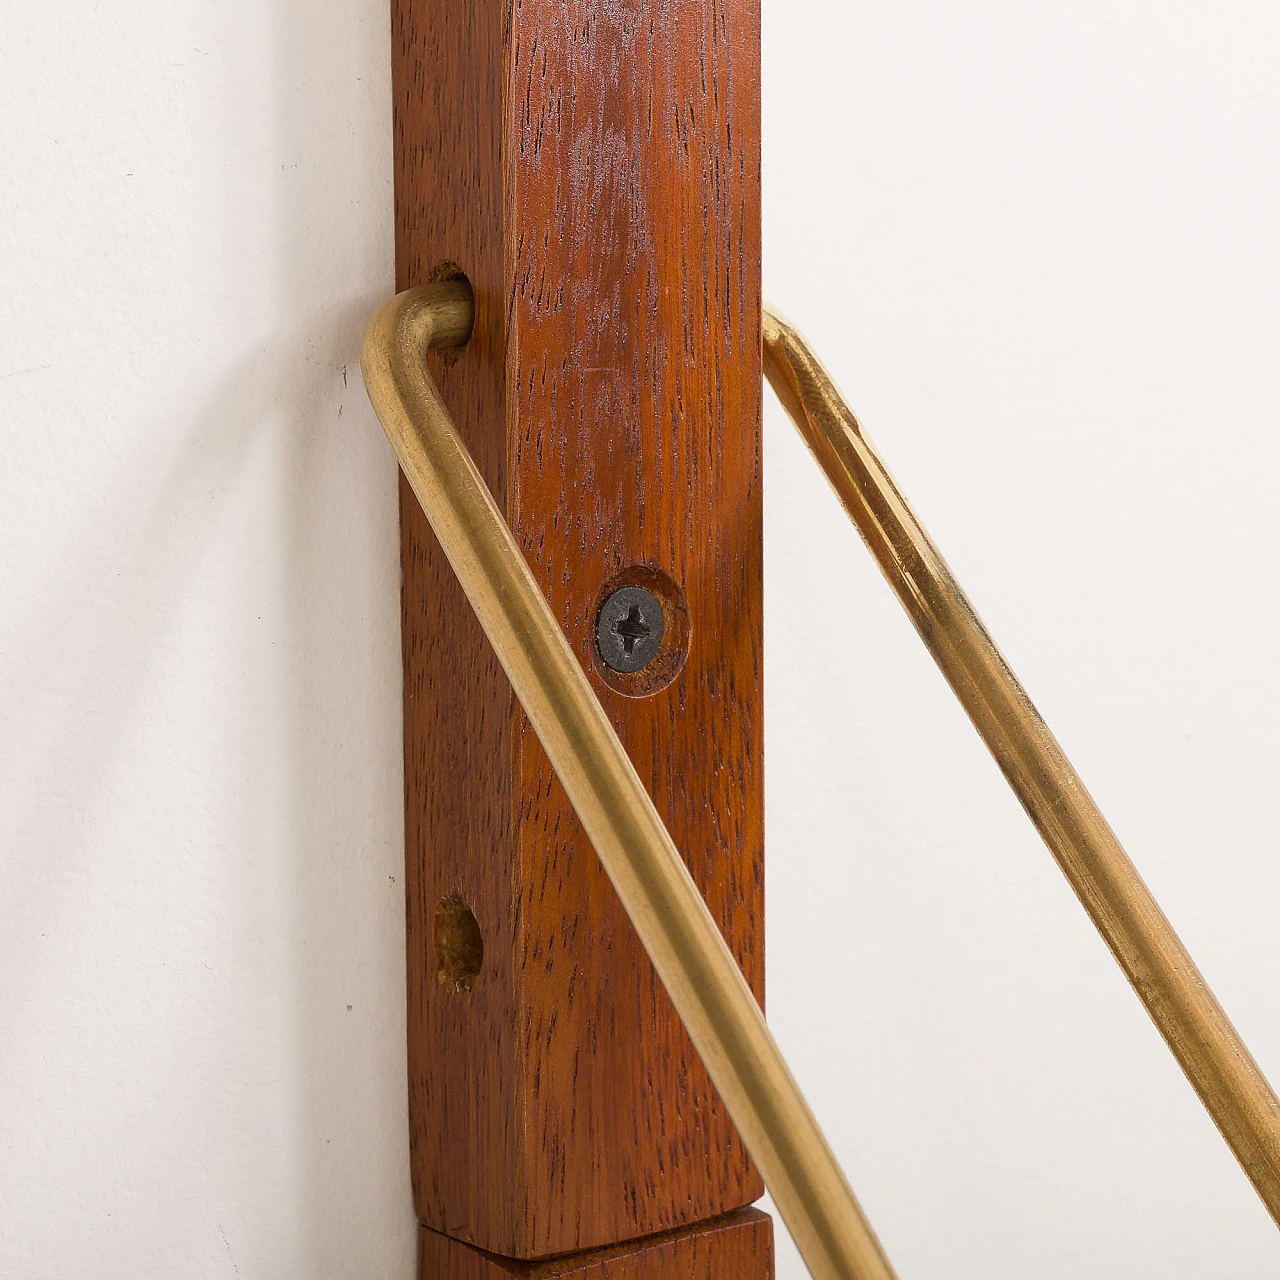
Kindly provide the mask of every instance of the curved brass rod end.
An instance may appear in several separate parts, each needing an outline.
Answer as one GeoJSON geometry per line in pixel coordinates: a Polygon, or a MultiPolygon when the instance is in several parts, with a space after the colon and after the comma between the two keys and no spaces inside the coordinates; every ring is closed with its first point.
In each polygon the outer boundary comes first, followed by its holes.
{"type": "Polygon", "coordinates": [[[470,340],[474,319],[474,296],[470,283],[463,277],[428,284],[401,292],[384,304],[367,326],[362,345],[361,358],[362,373],[372,401],[380,411],[385,402],[379,391],[419,380],[425,367],[423,356],[427,350],[463,346],[470,340]]]}

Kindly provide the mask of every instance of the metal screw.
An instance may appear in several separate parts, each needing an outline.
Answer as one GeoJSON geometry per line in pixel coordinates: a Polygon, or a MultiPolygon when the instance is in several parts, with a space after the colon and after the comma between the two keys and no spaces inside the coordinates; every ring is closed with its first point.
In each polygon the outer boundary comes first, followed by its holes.
{"type": "Polygon", "coordinates": [[[623,673],[635,672],[649,664],[659,651],[665,628],[665,622],[661,604],[651,592],[639,586],[625,586],[612,593],[601,606],[596,627],[597,648],[601,658],[610,669],[623,673]]]}

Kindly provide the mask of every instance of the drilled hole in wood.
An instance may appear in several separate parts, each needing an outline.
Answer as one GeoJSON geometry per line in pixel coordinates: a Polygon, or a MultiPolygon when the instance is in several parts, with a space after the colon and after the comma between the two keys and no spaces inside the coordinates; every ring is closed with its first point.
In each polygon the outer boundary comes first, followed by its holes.
{"type": "MultiPolygon", "coordinates": [[[[462,281],[470,285],[469,277],[459,264],[450,260],[439,262],[428,274],[428,283],[435,283],[445,281],[462,281]]],[[[463,344],[462,346],[439,348],[432,355],[439,360],[443,369],[448,369],[461,359],[469,344],[463,344]]]]}
{"type": "Polygon", "coordinates": [[[474,914],[458,894],[452,894],[438,905],[433,926],[433,941],[437,967],[437,980],[441,986],[454,991],[468,991],[482,970],[484,949],[483,937],[474,914]]]}

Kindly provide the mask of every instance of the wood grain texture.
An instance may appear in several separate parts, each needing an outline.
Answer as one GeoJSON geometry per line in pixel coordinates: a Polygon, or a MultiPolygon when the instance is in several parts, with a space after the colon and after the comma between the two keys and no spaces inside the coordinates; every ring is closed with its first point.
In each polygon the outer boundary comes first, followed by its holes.
{"type": "MultiPolygon", "coordinates": [[[[393,0],[398,288],[419,284],[449,268],[465,271],[476,293],[476,333],[464,353],[434,364],[446,401],[690,869],[758,996],[763,990],[759,0],[480,0],[463,8],[440,0],[393,0]],[[591,661],[594,609],[603,583],[639,563],[671,575],[688,602],[689,658],[671,685],[633,699],[608,687],[591,661]]],[[[402,482],[403,592],[411,1144],[416,1210],[426,1226],[510,1258],[537,1258],[654,1234],[750,1204],[762,1186],[409,491],[402,482]],[[433,941],[438,904],[469,905],[484,937],[483,963],[473,981],[441,982],[433,941]]]]}
{"type": "Polygon", "coordinates": [[[525,1262],[497,1257],[421,1227],[419,1249],[419,1274],[422,1280],[774,1280],[772,1221],[766,1214],[753,1209],[744,1209],[719,1218],[645,1240],[538,1262],[525,1262]]]}

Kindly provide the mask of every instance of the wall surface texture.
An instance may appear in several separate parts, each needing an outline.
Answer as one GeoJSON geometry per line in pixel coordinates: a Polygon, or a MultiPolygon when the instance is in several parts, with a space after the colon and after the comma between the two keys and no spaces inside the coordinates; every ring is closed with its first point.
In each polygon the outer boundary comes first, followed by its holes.
{"type": "MultiPolygon", "coordinates": [[[[23,1280],[409,1280],[413,1270],[405,1121],[395,465],[364,399],[356,356],[363,322],[392,287],[388,15],[372,0],[21,2],[6,7],[0,72],[0,1276],[23,1280]]],[[[1275,660],[1280,293],[1280,15],[1262,2],[1191,6],[1140,0],[1054,4],[768,2],[765,17],[765,288],[815,343],[1270,1076],[1280,1080],[1279,668],[1275,660]]],[[[1183,1081],[773,401],[767,397],[769,1017],[904,1280],[1066,1280],[1078,1277],[1247,1280],[1280,1274],[1280,1238],[1183,1081]]],[[[783,1237],[780,1280],[804,1274],[783,1237]]]]}

